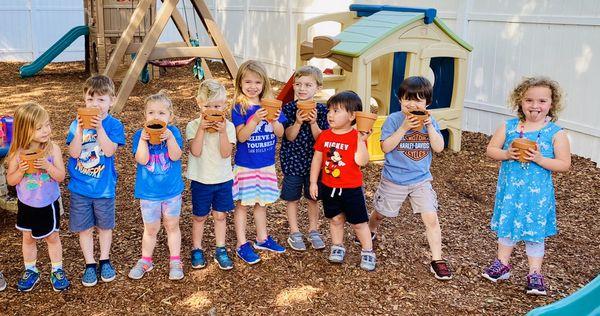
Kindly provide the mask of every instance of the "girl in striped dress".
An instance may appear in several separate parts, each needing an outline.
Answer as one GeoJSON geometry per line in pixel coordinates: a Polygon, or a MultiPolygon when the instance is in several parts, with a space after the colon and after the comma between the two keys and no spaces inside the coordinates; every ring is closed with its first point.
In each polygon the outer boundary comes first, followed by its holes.
{"type": "Polygon", "coordinates": [[[267,121],[267,111],[260,106],[261,99],[271,97],[271,86],[264,66],[257,61],[249,60],[242,64],[239,69],[235,81],[235,92],[234,96],[235,104],[232,110],[232,121],[236,129],[237,140],[234,169],[233,198],[236,203],[234,217],[237,242],[237,255],[248,264],[255,264],[261,259],[252,248],[282,253],[286,249],[279,244],[267,233],[267,224],[266,207],[277,200],[280,193],[278,187],[275,165],[275,158],[277,138],[283,136],[284,128],[282,124],[286,121],[285,116],[279,112],[276,120],[267,121]],[[246,238],[247,212],[248,207],[253,207],[254,217],[257,232],[255,242],[251,244],[246,238]]]}

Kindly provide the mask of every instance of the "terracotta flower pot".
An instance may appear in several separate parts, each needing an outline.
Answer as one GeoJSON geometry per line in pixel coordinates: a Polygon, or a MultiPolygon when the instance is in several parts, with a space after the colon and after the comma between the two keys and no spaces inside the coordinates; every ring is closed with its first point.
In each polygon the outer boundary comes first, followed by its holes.
{"type": "Polygon", "coordinates": [[[425,120],[426,120],[430,117],[429,111],[413,110],[406,115],[409,117],[415,117],[419,120],[419,125],[415,128],[413,130],[419,131],[423,128],[425,120]]]}
{"type": "Polygon", "coordinates": [[[156,145],[161,143],[161,135],[165,130],[167,125],[166,122],[159,120],[151,120],[147,122],[146,123],[144,127],[144,128],[150,137],[150,141],[149,139],[150,144],[156,145]]]}
{"type": "Polygon", "coordinates": [[[38,170],[34,165],[35,160],[44,157],[44,151],[40,149],[36,149],[38,150],[30,150],[22,151],[19,156],[20,156],[21,161],[25,161],[28,165],[28,170],[27,168],[26,173],[30,173],[31,174],[36,173],[39,171],[38,170]]]}
{"type": "Polygon", "coordinates": [[[282,105],[282,101],[281,101],[277,99],[263,98],[261,101],[261,107],[266,109],[268,113],[267,115],[267,119],[268,121],[272,121],[277,119],[277,112],[281,109],[282,105]]]}
{"type": "Polygon", "coordinates": [[[377,114],[364,112],[355,112],[356,118],[356,122],[357,130],[363,132],[367,132],[371,130],[378,116],[377,114]]]}
{"type": "MultiPolygon", "coordinates": [[[[210,109],[203,112],[203,119],[211,123],[222,122],[224,121],[224,113],[221,111],[216,110],[212,109],[210,109]]],[[[217,131],[214,127],[210,127],[206,129],[206,131],[212,133],[217,131]]]]}
{"type": "Polygon", "coordinates": [[[308,116],[315,107],[316,109],[316,102],[314,101],[309,100],[307,101],[298,101],[297,104],[297,109],[302,112],[300,113],[305,116],[308,116]]]}
{"type": "Polygon", "coordinates": [[[77,113],[81,121],[80,123],[83,129],[92,129],[91,120],[100,114],[100,109],[98,108],[77,108],[77,113]]]}
{"type": "Polygon", "coordinates": [[[524,138],[517,138],[511,143],[511,147],[517,148],[519,153],[519,157],[518,161],[523,162],[527,162],[528,160],[524,158],[527,157],[527,151],[529,148],[534,149],[536,149],[537,145],[537,143],[531,140],[524,138]]]}

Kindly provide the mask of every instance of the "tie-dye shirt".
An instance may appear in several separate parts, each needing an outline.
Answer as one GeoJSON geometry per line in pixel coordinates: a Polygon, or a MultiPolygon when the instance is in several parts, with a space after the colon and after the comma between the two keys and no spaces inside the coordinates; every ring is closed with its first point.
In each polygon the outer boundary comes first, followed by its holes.
{"type": "MultiPolygon", "coordinates": [[[[51,178],[47,172],[40,171],[32,174],[26,173],[16,187],[18,200],[22,203],[32,207],[41,208],[50,205],[60,197],[60,191],[58,182],[51,178]]],[[[53,162],[53,157],[51,156],[46,159],[52,164],[53,162]]]]}

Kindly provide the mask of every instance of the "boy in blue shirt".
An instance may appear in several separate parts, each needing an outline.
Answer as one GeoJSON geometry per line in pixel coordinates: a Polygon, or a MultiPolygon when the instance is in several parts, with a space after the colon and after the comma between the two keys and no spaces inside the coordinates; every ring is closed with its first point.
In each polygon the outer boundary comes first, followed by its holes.
{"type": "Polygon", "coordinates": [[[84,87],[85,107],[90,108],[97,108],[101,111],[98,116],[92,119],[92,129],[85,129],[79,124],[80,118],[71,123],[66,141],[69,147],[68,171],[71,179],[67,187],[71,191],[70,204],[70,219],[69,224],[70,230],[79,234],[79,240],[86,264],[81,283],[85,286],[93,286],[97,283],[98,271],[103,282],[110,282],[116,277],[116,273],[110,262],[109,257],[112,240],[112,231],[115,226],[115,191],[117,180],[117,173],[115,168],[114,155],[118,147],[125,145],[125,135],[122,123],[107,113],[115,100],[115,90],[113,81],[108,77],[101,75],[94,75],[87,80],[84,87]],[[99,268],[95,262],[93,232],[95,227],[98,231],[100,248],[99,268]]]}
{"type": "Polygon", "coordinates": [[[405,199],[409,198],[414,214],[420,213],[426,229],[426,234],[432,256],[430,270],[438,280],[449,280],[452,276],[446,260],[442,259],[441,242],[441,231],[437,215],[438,205],[436,194],[431,185],[432,177],[430,170],[432,158],[432,151],[441,152],[445,146],[437,121],[430,115],[421,126],[419,119],[410,113],[415,111],[426,112],[426,107],[431,103],[433,87],[427,79],[422,77],[408,77],[401,83],[398,93],[402,110],[389,115],[382,128],[381,137],[381,147],[385,155],[385,160],[380,184],[374,196],[374,212],[370,215],[369,226],[374,240],[377,229],[382,220],[387,217],[396,217],[405,199]]]}

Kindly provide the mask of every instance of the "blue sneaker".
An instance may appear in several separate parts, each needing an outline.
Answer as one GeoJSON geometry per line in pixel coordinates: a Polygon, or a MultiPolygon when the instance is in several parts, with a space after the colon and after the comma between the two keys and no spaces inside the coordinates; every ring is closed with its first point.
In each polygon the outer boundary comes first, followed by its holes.
{"type": "Polygon", "coordinates": [[[255,249],[266,250],[278,253],[283,253],[285,252],[285,248],[277,243],[271,236],[267,236],[267,239],[261,243],[257,242],[254,243],[254,247],[255,249]]]}
{"type": "Polygon", "coordinates": [[[63,269],[57,269],[57,270],[51,273],[50,276],[51,283],[54,290],[58,292],[61,291],[65,290],[70,286],[70,282],[67,278],[63,269]]]}
{"type": "Polygon", "coordinates": [[[225,270],[229,270],[233,268],[233,263],[231,259],[229,258],[225,247],[217,247],[215,250],[214,260],[218,265],[220,269],[225,270]]]}
{"type": "Polygon", "coordinates": [[[200,269],[205,267],[206,265],[206,261],[204,253],[205,252],[201,249],[193,249],[191,253],[191,264],[192,268],[196,269],[200,269]]]}
{"type": "Polygon", "coordinates": [[[99,271],[100,269],[100,275],[103,282],[110,282],[114,280],[116,276],[116,272],[114,268],[111,264],[110,262],[100,264],[100,265],[99,271]]]}
{"type": "Polygon", "coordinates": [[[237,256],[247,263],[249,264],[253,264],[257,263],[261,260],[259,256],[255,253],[250,244],[250,242],[247,242],[244,244],[236,250],[237,256]]]}
{"type": "Polygon", "coordinates": [[[96,267],[95,265],[93,266],[86,266],[81,281],[84,286],[89,287],[94,286],[96,285],[98,280],[97,275],[96,267]]]}
{"type": "Polygon", "coordinates": [[[32,290],[39,280],[39,273],[29,269],[26,269],[20,279],[18,281],[17,285],[17,289],[22,292],[28,292],[32,290]]]}

